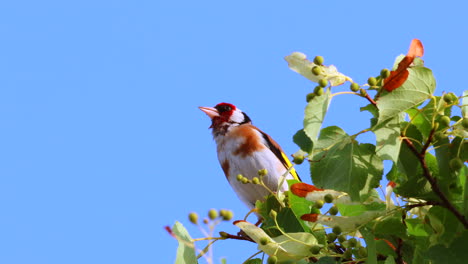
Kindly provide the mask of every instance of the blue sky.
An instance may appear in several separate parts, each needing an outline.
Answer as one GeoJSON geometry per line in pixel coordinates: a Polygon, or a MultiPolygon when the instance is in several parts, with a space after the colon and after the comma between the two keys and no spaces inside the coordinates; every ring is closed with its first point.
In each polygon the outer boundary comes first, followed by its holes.
{"type": "MultiPolygon", "coordinates": [[[[283,57],[295,51],[325,56],[325,64],[334,64],[343,73],[362,83],[385,67],[391,67],[396,56],[407,51],[411,39],[419,38],[425,46],[424,61],[434,72],[438,84],[437,93],[454,90],[459,96],[466,87],[465,83],[468,40],[467,29],[466,3],[457,0],[450,5],[424,1],[362,2],[354,1],[48,1],[4,1],[0,6],[0,123],[1,130],[0,164],[0,263],[33,263],[37,264],[74,263],[173,263],[177,244],[162,228],[178,220],[187,225],[195,237],[201,236],[196,228],[187,223],[187,213],[196,211],[203,215],[211,208],[229,208],[240,219],[248,211],[231,190],[218,164],[207,118],[197,107],[214,105],[222,101],[231,102],[249,114],[255,124],[275,138],[289,155],[298,149],[290,138],[301,127],[306,95],[315,85],[288,69],[283,57]]],[[[342,126],[350,134],[367,127],[369,115],[358,111],[366,102],[348,95],[335,98],[325,124],[342,126]]],[[[214,246],[215,263],[225,256],[229,263],[239,263],[257,251],[256,247],[246,242],[225,241],[214,246]]],[[[223,223],[216,231],[238,232],[230,223],[223,223]]],[[[298,168],[302,178],[309,182],[306,164],[298,168]]]]}

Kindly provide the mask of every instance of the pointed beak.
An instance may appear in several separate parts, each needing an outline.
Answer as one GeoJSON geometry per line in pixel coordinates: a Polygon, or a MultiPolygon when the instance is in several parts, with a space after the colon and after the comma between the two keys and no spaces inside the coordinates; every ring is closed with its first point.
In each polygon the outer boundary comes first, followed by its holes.
{"type": "Polygon", "coordinates": [[[198,108],[210,117],[210,119],[214,119],[212,118],[217,117],[219,116],[219,114],[218,110],[212,107],[200,107],[198,108]]]}

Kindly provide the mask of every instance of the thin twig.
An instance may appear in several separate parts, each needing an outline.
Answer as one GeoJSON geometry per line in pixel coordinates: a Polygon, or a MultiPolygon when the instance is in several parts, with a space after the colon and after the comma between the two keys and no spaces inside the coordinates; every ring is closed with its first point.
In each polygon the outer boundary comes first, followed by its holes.
{"type": "Polygon", "coordinates": [[[246,234],[238,235],[234,235],[227,233],[225,233],[224,236],[227,239],[229,239],[244,240],[249,241],[255,243],[257,243],[247,235],[246,234]]]}
{"type": "MultiPolygon", "coordinates": [[[[457,219],[464,225],[465,229],[468,229],[468,221],[463,214],[461,214],[449,200],[445,194],[442,191],[437,183],[437,180],[432,176],[430,171],[425,160],[425,152],[418,152],[418,151],[410,140],[403,135],[402,136],[403,140],[408,147],[415,155],[418,159],[422,167],[423,171],[423,175],[430,184],[435,194],[440,198],[441,202],[441,206],[447,209],[454,214],[457,219]]],[[[430,141],[430,139],[427,140],[430,141]]]]}
{"type": "Polygon", "coordinates": [[[428,138],[421,151],[420,154],[424,156],[428,148],[429,147],[433,137],[434,133],[436,129],[437,128],[432,128],[428,136],[428,138]]]}
{"type": "Polygon", "coordinates": [[[426,201],[428,202],[414,204],[406,205],[405,204],[405,209],[409,210],[417,207],[421,207],[431,205],[436,205],[443,206],[443,204],[441,202],[437,201],[426,201]]]}
{"type": "Polygon", "coordinates": [[[370,95],[366,93],[364,97],[372,104],[375,106],[377,106],[377,103],[369,96],[370,95]]]}

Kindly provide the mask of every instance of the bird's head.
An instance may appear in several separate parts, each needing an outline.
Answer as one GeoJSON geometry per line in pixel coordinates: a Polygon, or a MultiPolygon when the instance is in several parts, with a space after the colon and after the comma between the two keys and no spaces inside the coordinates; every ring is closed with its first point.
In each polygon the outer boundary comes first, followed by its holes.
{"type": "Polygon", "coordinates": [[[220,103],[213,107],[199,107],[199,109],[209,116],[212,122],[210,128],[213,128],[213,133],[218,134],[223,134],[227,132],[230,127],[234,126],[243,125],[241,124],[251,123],[251,119],[243,112],[235,106],[231,104],[227,103],[220,103]]]}

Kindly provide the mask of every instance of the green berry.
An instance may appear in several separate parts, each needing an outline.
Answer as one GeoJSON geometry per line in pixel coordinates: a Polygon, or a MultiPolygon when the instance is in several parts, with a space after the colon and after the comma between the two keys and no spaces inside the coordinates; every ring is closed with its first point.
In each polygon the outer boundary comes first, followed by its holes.
{"type": "Polygon", "coordinates": [[[298,165],[302,164],[305,158],[304,155],[294,155],[293,159],[293,163],[294,163],[298,165]]]}
{"type": "Polygon", "coordinates": [[[337,215],[338,213],[338,208],[335,206],[334,206],[330,208],[329,211],[330,215],[337,215]]]}
{"type": "Polygon", "coordinates": [[[317,200],[316,202],[315,200],[314,206],[315,208],[320,209],[323,207],[324,203],[324,201],[322,200],[317,200]]]}
{"type": "Polygon", "coordinates": [[[194,212],[191,212],[189,215],[189,221],[194,224],[197,224],[198,222],[198,214],[194,212]]]}
{"type": "Polygon", "coordinates": [[[357,245],[357,239],[353,237],[349,239],[348,242],[349,247],[356,247],[357,245]]]}
{"type": "Polygon", "coordinates": [[[441,116],[443,117],[440,117],[439,121],[440,125],[447,126],[451,125],[450,124],[450,117],[446,116],[441,116]]]}
{"type": "Polygon", "coordinates": [[[272,209],[269,214],[270,217],[274,219],[276,218],[277,214],[277,212],[276,211],[272,209]]]}
{"type": "Polygon", "coordinates": [[[335,226],[332,228],[332,232],[337,235],[340,235],[342,232],[342,230],[340,226],[335,226]]]}
{"type": "Polygon", "coordinates": [[[450,94],[444,94],[443,99],[447,104],[451,104],[453,101],[453,96],[450,94]]]}
{"type": "Polygon", "coordinates": [[[311,71],[312,71],[313,74],[317,76],[318,75],[319,75],[322,71],[320,66],[314,66],[311,71]]]}
{"type": "Polygon", "coordinates": [[[267,264],[276,264],[277,262],[277,257],[275,256],[270,256],[267,260],[267,264]]]}
{"type": "Polygon", "coordinates": [[[309,93],[308,95],[307,93],[306,100],[308,102],[309,102],[316,96],[315,93],[309,93]]]}
{"type": "Polygon", "coordinates": [[[390,71],[387,69],[382,69],[380,73],[380,76],[384,79],[390,76],[390,71]]]}
{"type": "Polygon", "coordinates": [[[367,249],[365,247],[361,246],[358,249],[357,255],[359,258],[363,258],[367,257],[367,249]]]}
{"type": "Polygon", "coordinates": [[[321,56],[316,56],[313,61],[314,63],[318,65],[322,65],[324,61],[324,58],[321,56]]]}
{"type": "Polygon", "coordinates": [[[450,168],[451,168],[456,171],[461,169],[463,166],[463,162],[460,158],[456,157],[456,158],[451,159],[449,163],[450,168]]]}
{"type": "Polygon", "coordinates": [[[323,95],[324,91],[324,89],[322,87],[318,86],[317,86],[314,91],[314,93],[318,96],[319,96],[323,95]]]}
{"type": "Polygon", "coordinates": [[[241,181],[241,183],[246,184],[250,182],[248,178],[244,177],[243,177],[241,181]]]}
{"type": "Polygon", "coordinates": [[[260,244],[263,245],[267,245],[269,242],[270,241],[268,237],[264,237],[260,238],[260,244]]]}
{"type": "Polygon", "coordinates": [[[343,253],[343,254],[342,258],[348,260],[352,258],[352,251],[348,249],[343,253]]]}
{"type": "Polygon", "coordinates": [[[232,211],[228,210],[226,210],[222,209],[221,211],[220,209],[220,214],[224,221],[228,221],[232,219],[233,218],[233,214],[232,211]]]}
{"type": "Polygon", "coordinates": [[[330,194],[326,194],[324,197],[324,201],[327,203],[332,203],[334,199],[334,197],[330,194]]]}
{"type": "Polygon", "coordinates": [[[334,250],[336,247],[335,243],[330,243],[327,245],[329,249],[334,250]]]}
{"type": "Polygon", "coordinates": [[[328,83],[327,79],[323,78],[324,79],[320,79],[318,83],[320,87],[325,87],[329,84],[328,83]]]}
{"type": "Polygon", "coordinates": [[[359,84],[355,83],[351,83],[350,88],[351,91],[355,92],[359,91],[360,87],[359,84]]]}
{"type": "Polygon", "coordinates": [[[444,132],[440,131],[438,131],[434,133],[434,139],[438,141],[441,140],[445,139],[447,136],[444,132]]]}
{"type": "Polygon", "coordinates": [[[241,182],[243,178],[244,178],[242,174],[238,174],[236,177],[237,181],[240,181],[241,182]]]}
{"type": "Polygon", "coordinates": [[[262,169],[258,171],[258,176],[263,177],[261,176],[266,176],[268,172],[267,169],[262,169]]]}
{"type": "Polygon", "coordinates": [[[367,91],[364,89],[360,89],[360,92],[361,96],[367,96],[367,91]]]}
{"type": "Polygon", "coordinates": [[[458,100],[458,97],[453,93],[448,93],[452,96],[452,100],[455,102],[459,101],[458,100]]]}
{"type": "Polygon", "coordinates": [[[313,214],[321,214],[321,213],[320,209],[316,208],[317,207],[312,207],[310,213],[313,214]]]}
{"type": "Polygon", "coordinates": [[[214,209],[210,209],[208,213],[208,217],[212,220],[216,219],[218,216],[218,211],[214,209]]]}
{"type": "Polygon", "coordinates": [[[375,86],[377,85],[377,81],[375,77],[369,77],[367,82],[369,82],[367,83],[371,86],[375,86]]]}
{"type": "Polygon", "coordinates": [[[464,118],[461,123],[464,128],[467,129],[468,129],[468,118],[464,118]]]}
{"type": "Polygon", "coordinates": [[[228,211],[229,210],[224,209],[220,209],[219,211],[219,215],[222,217],[224,217],[224,215],[226,215],[228,211]]]}
{"type": "Polygon", "coordinates": [[[337,236],[335,233],[328,233],[327,236],[327,240],[328,242],[332,242],[336,240],[337,236]]]}
{"type": "Polygon", "coordinates": [[[319,253],[321,249],[321,247],[317,245],[313,245],[310,250],[311,253],[315,255],[319,253]]]}
{"type": "Polygon", "coordinates": [[[338,237],[338,241],[341,243],[345,242],[346,240],[346,236],[344,235],[339,235],[338,237]]]}
{"type": "Polygon", "coordinates": [[[255,184],[259,184],[260,182],[259,178],[257,177],[253,177],[252,179],[252,183],[255,184]]]}
{"type": "Polygon", "coordinates": [[[225,239],[229,237],[229,234],[223,231],[220,231],[219,233],[220,237],[224,238],[225,239]]]}

